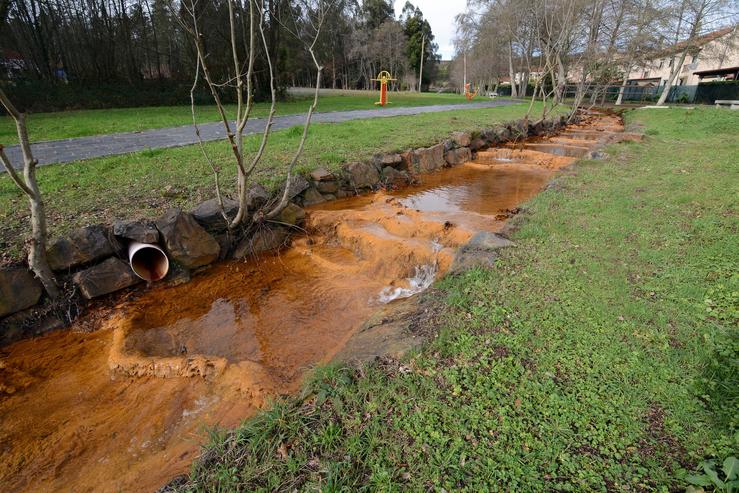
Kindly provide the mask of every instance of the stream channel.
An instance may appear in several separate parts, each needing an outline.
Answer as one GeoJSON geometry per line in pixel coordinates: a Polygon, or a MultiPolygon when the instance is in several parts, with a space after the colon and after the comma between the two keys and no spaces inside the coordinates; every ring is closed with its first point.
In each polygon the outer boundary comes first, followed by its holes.
{"type": "Polygon", "coordinates": [[[292,246],[278,254],[250,260],[223,262],[177,287],[154,286],[105,313],[99,330],[84,333],[78,325],[0,349],[0,489],[6,492],[74,491],[78,492],[155,491],[177,475],[186,472],[207,438],[207,426],[233,427],[268,404],[270,398],[296,392],[309,368],[332,360],[367,318],[381,307],[423,291],[450,268],[457,248],[478,232],[498,232],[516,208],[543,189],[555,173],[623,129],[618,117],[598,116],[568,127],[557,136],[480,151],[472,162],[417,177],[420,183],[398,191],[383,191],[308,208],[304,234],[293,241],[292,246]]]}

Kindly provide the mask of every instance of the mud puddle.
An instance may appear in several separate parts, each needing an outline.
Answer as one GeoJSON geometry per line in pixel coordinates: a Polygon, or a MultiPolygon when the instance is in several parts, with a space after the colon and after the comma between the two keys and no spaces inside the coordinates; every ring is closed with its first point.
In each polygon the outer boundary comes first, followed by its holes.
{"type": "MultiPolygon", "coordinates": [[[[279,255],[217,265],[187,284],[167,289],[155,287],[133,301],[122,303],[97,332],[87,334],[66,330],[0,349],[0,483],[6,491],[153,491],[188,468],[206,438],[206,426],[233,427],[268,403],[270,398],[297,391],[307,368],[329,360],[343,348],[364,320],[386,303],[421,292],[450,267],[456,249],[479,231],[498,231],[517,207],[542,189],[555,171],[575,158],[526,147],[482,150],[473,162],[420,177],[421,183],[398,192],[382,192],[324,204],[309,210],[306,227],[309,233],[279,255]]],[[[602,118],[594,123],[568,129],[570,135],[600,128],[619,128],[617,119],[602,118]]]]}

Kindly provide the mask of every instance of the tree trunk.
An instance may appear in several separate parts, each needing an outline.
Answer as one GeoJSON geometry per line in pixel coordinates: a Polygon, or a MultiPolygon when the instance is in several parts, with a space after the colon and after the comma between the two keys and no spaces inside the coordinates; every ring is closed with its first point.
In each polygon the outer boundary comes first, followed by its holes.
{"type": "Polygon", "coordinates": [[[60,292],[58,286],[48,263],[46,254],[47,236],[47,228],[44,205],[35,175],[36,161],[33,156],[28,137],[26,123],[26,115],[19,112],[0,88],[0,101],[14,120],[23,156],[23,178],[22,181],[0,145],[0,157],[10,177],[21,190],[28,196],[31,215],[32,236],[31,236],[28,260],[29,266],[42,283],[48,294],[53,299],[59,298],[60,292]]]}
{"type": "Polygon", "coordinates": [[[629,66],[626,71],[622,81],[622,83],[619,89],[619,93],[617,99],[615,103],[618,106],[622,104],[625,90],[628,80],[629,74],[631,70],[631,67],[629,66]]]}
{"type": "Polygon", "coordinates": [[[513,66],[512,43],[513,42],[509,41],[509,54],[508,58],[509,64],[509,72],[511,87],[511,97],[516,99],[517,95],[517,90],[514,71],[513,66]]]}
{"type": "MultiPolygon", "coordinates": [[[[692,42],[697,34],[699,26],[701,23],[705,6],[705,0],[704,0],[695,18],[688,38],[685,42],[685,48],[682,52],[678,63],[674,63],[674,54],[671,58],[673,64],[669,77],[661,95],[656,104],[658,106],[664,105],[669,95],[672,85],[682,66],[692,42]]],[[[675,36],[674,44],[677,44],[679,37],[686,5],[686,1],[682,1],[679,13],[679,18],[675,36]]]]}
{"type": "MultiPolygon", "coordinates": [[[[53,299],[59,298],[59,289],[47,260],[46,252],[47,248],[47,226],[44,205],[35,174],[35,162],[24,165],[24,180],[33,194],[28,196],[31,213],[32,236],[30,244],[28,259],[29,266],[42,283],[49,296],[53,299]]],[[[25,115],[23,115],[23,125],[25,133],[25,115]]]]}

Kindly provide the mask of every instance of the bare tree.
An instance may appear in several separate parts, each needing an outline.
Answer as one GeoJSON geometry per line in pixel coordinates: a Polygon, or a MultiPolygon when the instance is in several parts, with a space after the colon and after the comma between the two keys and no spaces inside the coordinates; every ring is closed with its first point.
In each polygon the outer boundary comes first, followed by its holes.
{"type": "Polygon", "coordinates": [[[0,89],[0,102],[14,120],[23,157],[23,177],[19,175],[10,161],[2,146],[0,144],[0,159],[12,180],[28,198],[30,207],[32,232],[28,257],[29,266],[42,283],[46,291],[51,298],[57,298],[60,293],[59,288],[47,260],[46,252],[47,238],[47,226],[44,205],[35,175],[37,162],[33,156],[29,140],[26,123],[26,114],[18,110],[13,104],[2,89],[0,89]]]}
{"type": "MultiPolygon", "coordinates": [[[[189,0],[182,4],[188,17],[182,21],[182,26],[192,39],[197,57],[195,80],[191,94],[191,105],[196,135],[200,135],[195,116],[195,99],[193,94],[201,72],[219,113],[237,172],[237,186],[238,210],[234,218],[229,218],[224,209],[220,181],[220,167],[210,159],[201,141],[201,149],[214,174],[216,194],[221,206],[221,211],[231,230],[243,224],[248,216],[247,192],[252,178],[262,159],[271,131],[274,118],[277,97],[274,68],[265,32],[265,9],[259,0],[249,0],[247,13],[238,0],[228,0],[229,26],[228,34],[232,59],[233,76],[223,83],[215,81],[210,71],[204,33],[201,28],[201,19],[205,14],[207,6],[200,5],[198,0],[189,0]],[[257,55],[257,30],[259,34],[259,43],[268,68],[271,103],[258,149],[253,155],[247,156],[244,147],[244,130],[252,112],[254,101],[254,68],[257,55]],[[230,121],[220,95],[220,89],[228,86],[235,91],[236,107],[235,121],[230,121]],[[242,42],[246,45],[242,50],[242,42]]],[[[321,27],[332,2],[324,0],[317,0],[313,3],[303,1],[304,13],[303,24],[310,26],[311,34],[308,50],[313,60],[317,73],[314,97],[308,111],[301,140],[288,168],[287,179],[281,199],[270,210],[254,211],[253,220],[262,220],[276,217],[288,203],[294,169],[303,151],[313,113],[317,105],[321,79],[322,66],[318,63],[314,49],[321,32],[321,27]]],[[[303,29],[298,35],[306,34],[303,29]]]]}
{"type": "Polygon", "coordinates": [[[628,40],[623,47],[619,65],[623,75],[615,105],[621,105],[623,100],[630,73],[636,67],[646,62],[646,56],[655,50],[658,40],[660,29],[655,29],[662,20],[661,10],[656,7],[654,0],[627,0],[624,27],[623,31],[628,40]]]}
{"type": "Polygon", "coordinates": [[[671,58],[670,75],[656,104],[659,106],[665,103],[669,95],[674,82],[681,70],[688,54],[696,48],[696,42],[703,28],[716,16],[720,16],[722,10],[727,4],[727,0],[682,0],[675,19],[675,47],[680,47],[679,51],[673,51],[671,58]],[[687,35],[681,45],[676,42],[682,37],[685,30],[687,35]]]}
{"type": "Polygon", "coordinates": [[[302,0],[298,2],[303,6],[306,17],[303,24],[304,28],[302,33],[297,27],[298,23],[293,15],[293,25],[295,29],[291,31],[299,40],[304,40],[303,32],[307,32],[307,37],[310,41],[304,42],[310,55],[316,70],[316,74],[313,99],[306,116],[300,141],[288,168],[286,183],[280,201],[268,211],[263,211],[263,217],[267,219],[273,219],[286,207],[290,198],[289,193],[295,167],[303,152],[313,114],[317,107],[322,78],[323,67],[319,62],[315,52],[315,48],[322,31],[323,24],[333,4],[331,0],[302,0]]]}

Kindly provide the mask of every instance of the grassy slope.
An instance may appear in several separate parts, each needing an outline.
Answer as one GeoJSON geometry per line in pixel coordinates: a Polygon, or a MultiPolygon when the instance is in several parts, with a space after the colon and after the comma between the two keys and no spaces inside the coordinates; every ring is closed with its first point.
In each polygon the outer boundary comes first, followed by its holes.
{"type": "MultiPolygon", "coordinates": [[[[30,138],[32,142],[123,132],[135,131],[192,124],[191,108],[188,104],[181,106],[126,108],[94,110],[86,110],[32,114],[28,120],[30,138]]],[[[322,112],[363,109],[376,109],[381,112],[383,107],[374,106],[378,94],[364,91],[327,91],[326,95],[321,97],[318,110],[322,112]]],[[[404,93],[390,93],[391,104],[387,108],[405,106],[425,106],[439,104],[466,104],[467,100],[463,96],[454,94],[416,93],[404,93]]],[[[306,94],[301,93],[286,101],[279,102],[276,107],[278,115],[301,113],[307,111],[310,101],[306,94]]],[[[0,143],[7,145],[18,143],[15,128],[10,117],[0,115],[0,143]]],[[[220,118],[215,106],[201,106],[197,108],[199,122],[218,121],[220,118]]],[[[257,103],[252,113],[254,117],[265,117],[269,110],[269,103],[257,103]]],[[[230,116],[235,114],[235,104],[227,107],[230,116]]]]}
{"type": "Polygon", "coordinates": [[[306,390],[307,399],[283,402],[229,434],[215,435],[203,461],[193,469],[189,489],[200,491],[318,490],[327,491],[442,491],[664,491],[684,488],[684,472],[708,455],[722,458],[737,450],[737,301],[739,256],[737,222],[739,112],[699,109],[632,112],[628,119],[647,124],[648,141],[611,146],[609,161],[583,162],[555,188],[539,195],[530,205],[530,213],[515,236],[518,248],[506,252],[494,271],[477,270],[441,282],[449,313],[445,329],[421,352],[400,363],[388,362],[359,370],[334,367],[320,370],[306,390]],[[733,332],[733,351],[722,359],[715,344],[726,331],[733,332]]]}
{"type": "MultiPolygon", "coordinates": [[[[132,154],[38,168],[38,180],[48,208],[50,235],[56,236],[78,226],[119,219],[156,216],[169,206],[176,205],[187,208],[214,195],[212,174],[197,145],[179,148],[147,151],[132,154]]],[[[312,126],[300,167],[303,172],[321,166],[336,170],[343,162],[365,159],[377,152],[399,150],[436,143],[458,129],[474,129],[520,117],[525,113],[528,105],[519,105],[479,110],[454,111],[414,116],[351,121],[339,124],[317,124],[312,126]]],[[[17,257],[26,230],[28,212],[26,199],[4,173],[0,179],[0,248],[7,257],[17,257]]],[[[300,139],[302,128],[296,127],[273,133],[268,145],[258,179],[267,186],[281,180],[300,139]]],[[[227,192],[235,181],[235,170],[229,148],[224,141],[205,144],[210,155],[223,166],[222,181],[227,192]]],[[[255,150],[259,142],[257,135],[245,139],[247,148],[255,150]]]]}

